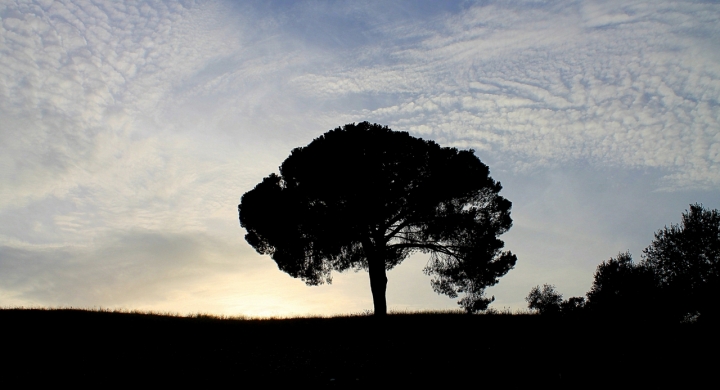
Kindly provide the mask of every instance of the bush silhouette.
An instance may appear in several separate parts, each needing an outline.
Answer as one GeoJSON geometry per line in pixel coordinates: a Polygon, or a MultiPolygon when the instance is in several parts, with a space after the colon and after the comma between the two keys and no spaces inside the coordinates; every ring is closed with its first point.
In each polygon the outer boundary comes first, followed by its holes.
{"type": "Polygon", "coordinates": [[[241,226],[247,230],[246,241],[260,253],[270,255],[281,270],[312,285],[331,281],[331,272],[362,268],[368,271],[376,316],[386,314],[386,271],[394,267],[415,251],[430,254],[430,261],[424,272],[434,277],[431,283],[434,291],[453,297],[464,294],[458,303],[469,312],[484,310],[493,299],[484,296],[485,288],[493,285],[516,264],[516,255],[502,250],[504,243],[497,237],[511,227],[511,202],[499,195],[502,186],[489,176],[489,169],[469,150],[441,147],[434,142],[412,137],[406,132],[395,132],[384,126],[364,122],[339,127],[320,136],[304,147],[294,149],[280,167],[280,175],[270,174],[252,190],[244,194],[238,207],[241,226]]]}
{"type": "Polygon", "coordinates": [[[528,308],[537,311],[541,314],[559,314],[561,311],[561,304],[563,303],[562,294],[556,291],[554,285],[544,284],[542,287],[538,286],[533,287],[528,295],[525,299],[528,303],[528,308]]]}
{"type": "Polygon", "coordinates": [[[572,297],[567,300],[563,301],[560,306],[561,306],[561,311],[563,315],[572,315],[582,313],[585,308],[586,302],[585,297],[572,297]]]}
{"type": "Polygon", "coordinates": [[[676,317],[681,319],[695,316],[700,319],[717,319],[719,310],[718,299],[720,295],[720,213],[717,209],[709,211],[698,204],[694,204],[682,214],[682,222],[678,225],[674,224],[657,232],[653,241],[644,251],[643,265],[652,271],[655,276],[657,284],[663,293],[664,307],[676,317]]]}
{"type": "Polygon", "coordinates": [[[640,316],[650,314],[658,309],[656,305],[659,292],[656,285],[655,274],[644,264],[635,264],[629,252],[620,253],[615,257],[601,263],[596,270],[592,287],[587,294],[587,309],[597,313],[628,316],[640,316]]]}
{"type": "Polygon", "coordinates": [[[720,212],[716,210],[707,210],[695,203],[682,216],[682,224],[663,228],[656,233],[653,242],[643,252],[643,260],[638,264],[634,263],[630,252],[620,253],[615,257],[601,263],[595,272],[593,284],[587,295],[587,307],[592,313],[614,316],[656,318],[668,320],[690,322],[698,320],[718,320],[718,309],[717,300],[720,296],[720,212]]]}

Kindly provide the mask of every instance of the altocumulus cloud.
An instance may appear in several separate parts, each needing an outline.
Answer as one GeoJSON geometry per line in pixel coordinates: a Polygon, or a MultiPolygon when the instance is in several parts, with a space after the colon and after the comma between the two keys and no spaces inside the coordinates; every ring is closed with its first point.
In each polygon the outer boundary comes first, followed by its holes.
{"type": "Polygon", "coordinates": [[[212,44],[221,40],[202,35],[205,31],[193,19],[194,14],[177,2],[153,2],[128,5],[124,2],[64,2],[44,1],[4,5],[2,12],[2,57],[0,61],[3,100],[0,107],[2,111],[3,178],[2,197],[5,203],[19,206],[29,201],[51,195],[65,196],[68,192],[81,187],[91,187],[122,191],[121,187],[110,189],[114,183],[144,182],[149,180],[133,167],[160,166],[168,161],[164,153],[178,145],[159,145],[158,134],[143,134],[143,128],[152,128],[157,116],[158,103],[164,99],[172,86],[199,66],[199,62],[220,49],[212,44]],[[107,182],[97,186],[98,172],[102,172],[107,182]],[[128,171],[137,176],[128,179],[128,171]]]}
{"type": "MultiPolygon", "coordinates": [[[[0,304],[95,305],[226,312],[262,312],[263,302],[272,302],[278,313],[303,310],[283,307],[303,304],[296,291],[315,301],[312,311],[341,312],[363,309],[351,303],[369,299],[366,276],[339,278],[331,290],[311,289],[277,271],[270,260],[256,255],[243,241],[236,208],[240,196],[278,166],[293,147],[303,145],[330,128],[354,121],[370,120],[457,147],[477,149],[491,165],[511,178],[577,164],[624,170],[651,170],[663,178],[652,189],[720,188],[720,5],[712,1],[562,1],[406,2],[332,3],[319,2],[143,1],[3,1],[0,12],[0,304]],[[183,305],[192,290],[202,296],[194,306],[183,305]]],[[[424,279],[419,293],[411,286],[402,307],[426,307],[434,295],[424,279]]],[[[579,196],[575,212],[592,191],[572,191],[580,185],[573,182],[560,186],[579,196]]],[[[528,231],[522,204],[517,204],[516,232],[528,231]]],[[[522,264],[541,264],[531,247],[522,264]]],[[[532,285],[521,285],[511,300],[520,301],[532,285]]],[[[592,266],[581,269],[587,279],[601,258],[592,258],[592,266]]],[[[419,268],[396,277],[416,281],[419,268]]],[[[444,299],[431,302],[438,307],[453,307],[453,301],[444,299]]],[[[587,236],[586,242],[606,242],[609,236],[587,236]]]]}
{"type": "Polygon", "coordinates": [[[329,99],[352,95],[396,95],[392,104],[361,111],[357,118],[370,117],[453,145],[493,151],[497,154],[510,154],[515,170],[587,159],[595,164],[642,168],[659,168],[665,172],[667,189],[689,186],[712,188],[720,185],[720,80],[718,4],[710,2],[552,2],[485,2],[458,15],[384,30],[396,40],[372,55],[382,56],[383,61],[368,61],[369,66],[309,74],[295,80],[309,95],[320,94],[329,99]]]}
{"type": "Polygon", "coordinates": [[[3,222],[0,228],[2,286],[6,302],[79,305],[112,305],[138,297],[169,280],[177,280],[190,263],[202,264],[223,252],[222,245],[203,245],[203,232],[221,207],[223,192],[207,188],[206,183],[218,178],[223,167],[211,158],[200,161],[189,137],[179,134],[164,118],[164,104],[181,84],[233,44],[232,37],[223,39],[210,16],[218,14],[217,5],[207,2],[161,2],[21,1],[0,6],[1,25],[0,34],[0,117],[0,214],[3,222]]]}

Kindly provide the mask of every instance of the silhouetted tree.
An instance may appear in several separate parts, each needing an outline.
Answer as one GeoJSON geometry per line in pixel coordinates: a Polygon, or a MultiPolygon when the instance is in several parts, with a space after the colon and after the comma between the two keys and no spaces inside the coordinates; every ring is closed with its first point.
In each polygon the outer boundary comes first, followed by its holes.
{"type": "Polygon", "coordinates": [[[529,309],[538,311],[540,315],[555,315],[559,314],[566,315],[574,315],[583,311],[585,304],[585,297],[572,297],[567,300],[563,300],[563,295],[557,291],[555,285],[545,284],[542,287],[538,286],[533,287],[528,295],[525,299],[528,304],[529,309]]]}
{"type": "Polygon", "coordinates": [[[572,297],[567,300],[563,301],[560,306],[561,312],[564,315],[571,315],[576,314],[581,312],[585,309],[586,301],[584,297],[572,297]]]}
{"type": "Polygon", "coordinates": [[[406,132],[395,132],[384,126],[363,122],[336,128],[315,139],[307,147],[296,148],[280,167],[280,175],[272,174],[243,196],[238,207],[241,226],[247,230],[246,240],[260,253],[271,255],[281,270],[312,285],[331,282],[331,272],[351,269],[368,270],[376,315],[386,314],[386,271],[398,264],[414,250],[430,254],[430,260],[424,272],[434,277],[431,283],[434,290],[454,298],[461,294],[466,294],[458,303],[469,312],[484,311],[492,300],[484,296],[484,288],[496,284],[516,263],[516,255],[502,250],[504,243],[496,237],[511,228],[510,202],[498,194],[502,187],[489,176],[489,169],[469,150],[441,147],[434,142],[412,137],[406,132]]]}
{"type": "Polygon", "coordinates": [[[720,213],[717,209],[713,210],[704,209],[702,205],[694,204],[682,214],[682,221],[680,225],[672,225],[657,232],[651,245],[644,250],[644,265],[653,271],[660,287],[665,293],[667,307],[675,314],[682,317],[699,313],[701,318],[706,317],[717,318],[720,298],[720,213]]]}
{"type": "Polygon", "coordinates": [[[528,303],[528,308],[532,310],[537,310],[539,313],[544,315],[549,314],[558,314],[561,310],[561,304],[563,303],[562,294],[556,291],[554,285],[544,284],[542,287],[538,286],[533,287],[528,295],[525,299],[528,303]]]}
{"type": "Polygon", "coordinates": [[[615,257],[601,263],[596,270],[592,287],[587,294],[587,308],[592,311],[606,315],[613,315],[638,316],[645,315],[656,309],[655,304],[658,292],[652,270],[642,264],[634,264],[630,252],[620,253],[615,257]]]}

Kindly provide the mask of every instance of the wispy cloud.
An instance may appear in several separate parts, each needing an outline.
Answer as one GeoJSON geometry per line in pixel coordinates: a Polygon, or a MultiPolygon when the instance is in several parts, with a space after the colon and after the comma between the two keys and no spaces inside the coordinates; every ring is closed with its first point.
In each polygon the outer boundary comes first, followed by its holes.
{"type": "Polygon", "coordinates": [[[492,150],[499,155],[510,155],[517,170],[533,166],[587,160],[600,165],[659,168],[667,173],[665,185],[670,189],[688,186],[714,187],[720,184],[720,122],[720,77],[717,45],[708,38],[720,36],[717,4],[688,2],[656,3],[608,2],[598,5],[588,2],[543,5],[525,13],[517,3],[490,3],[427,25],[423,23],[405,29],[412,43],[384,49],[381,56],[392,58],[392,63],[348,69],[338,73],[333,69],[300,77],[294,82],[307,93],[330,99],[353,95],[398,95],[392,103],[373,109],[357,110],[356,118],[367,117],[462,147],[492,150]]]}
{"type": "MultiPolygon", "coordinates": [[[[67,2],[32,3],[22,2],[5,7],[2,19],[0,69],[3,85],[0,104],[2,148],[2,208],[13,209],[38,202],[65,201],[75,206],[76,213],[56,216],[59,229],[79,228],[71,220],[79,220],[90,229],[109,228],[185,226],[194,223],[179,216],[169,225],[166,217],[177,214],[174,209],[203,196],[213,198],[210,193],[197,192],[198,183],[209,180],[218,167],[213,161],[193,159],[192,137],[173,132],[173,126],[166,121],[164,105],[189,78],[229,50],[237,50],[235,36],[216,29],[210,17],[218,12],[216,3],[191,4],[186,8],[179,2],[103,3],[67,2]],[[187,196],[187,188],[196,186],[195,194],[187,196]]],[[[200,213],[213,214],[205,209],[200,213]]]]}

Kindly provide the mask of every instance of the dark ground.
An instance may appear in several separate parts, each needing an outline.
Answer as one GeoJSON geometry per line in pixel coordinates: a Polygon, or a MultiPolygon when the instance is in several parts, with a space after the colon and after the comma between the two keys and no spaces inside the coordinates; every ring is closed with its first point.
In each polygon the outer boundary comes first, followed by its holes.
{"type": "Polygon", "coordinates": [[[545,385],[563,388],[689,386],[713,387],[717,384],[719,343],[717,327],[702,323],[659,326],[649,321],[626,323],[586,318],[547,318],[531,315],[406,314],[379,319],[364,316],[309,319],[259,320],[230,320],[71,310],[9,310],[0,310],[0,323],[4,334],[2,371],[4,380],[17,379],[26,384],[65,383],[94,387],[119,383],[171,385],[201,384],[229,384],[234,387],[309,384],[324,387],[372,387],[389,382],[398,385],[494,387],[518,388],[545,385]]]}

